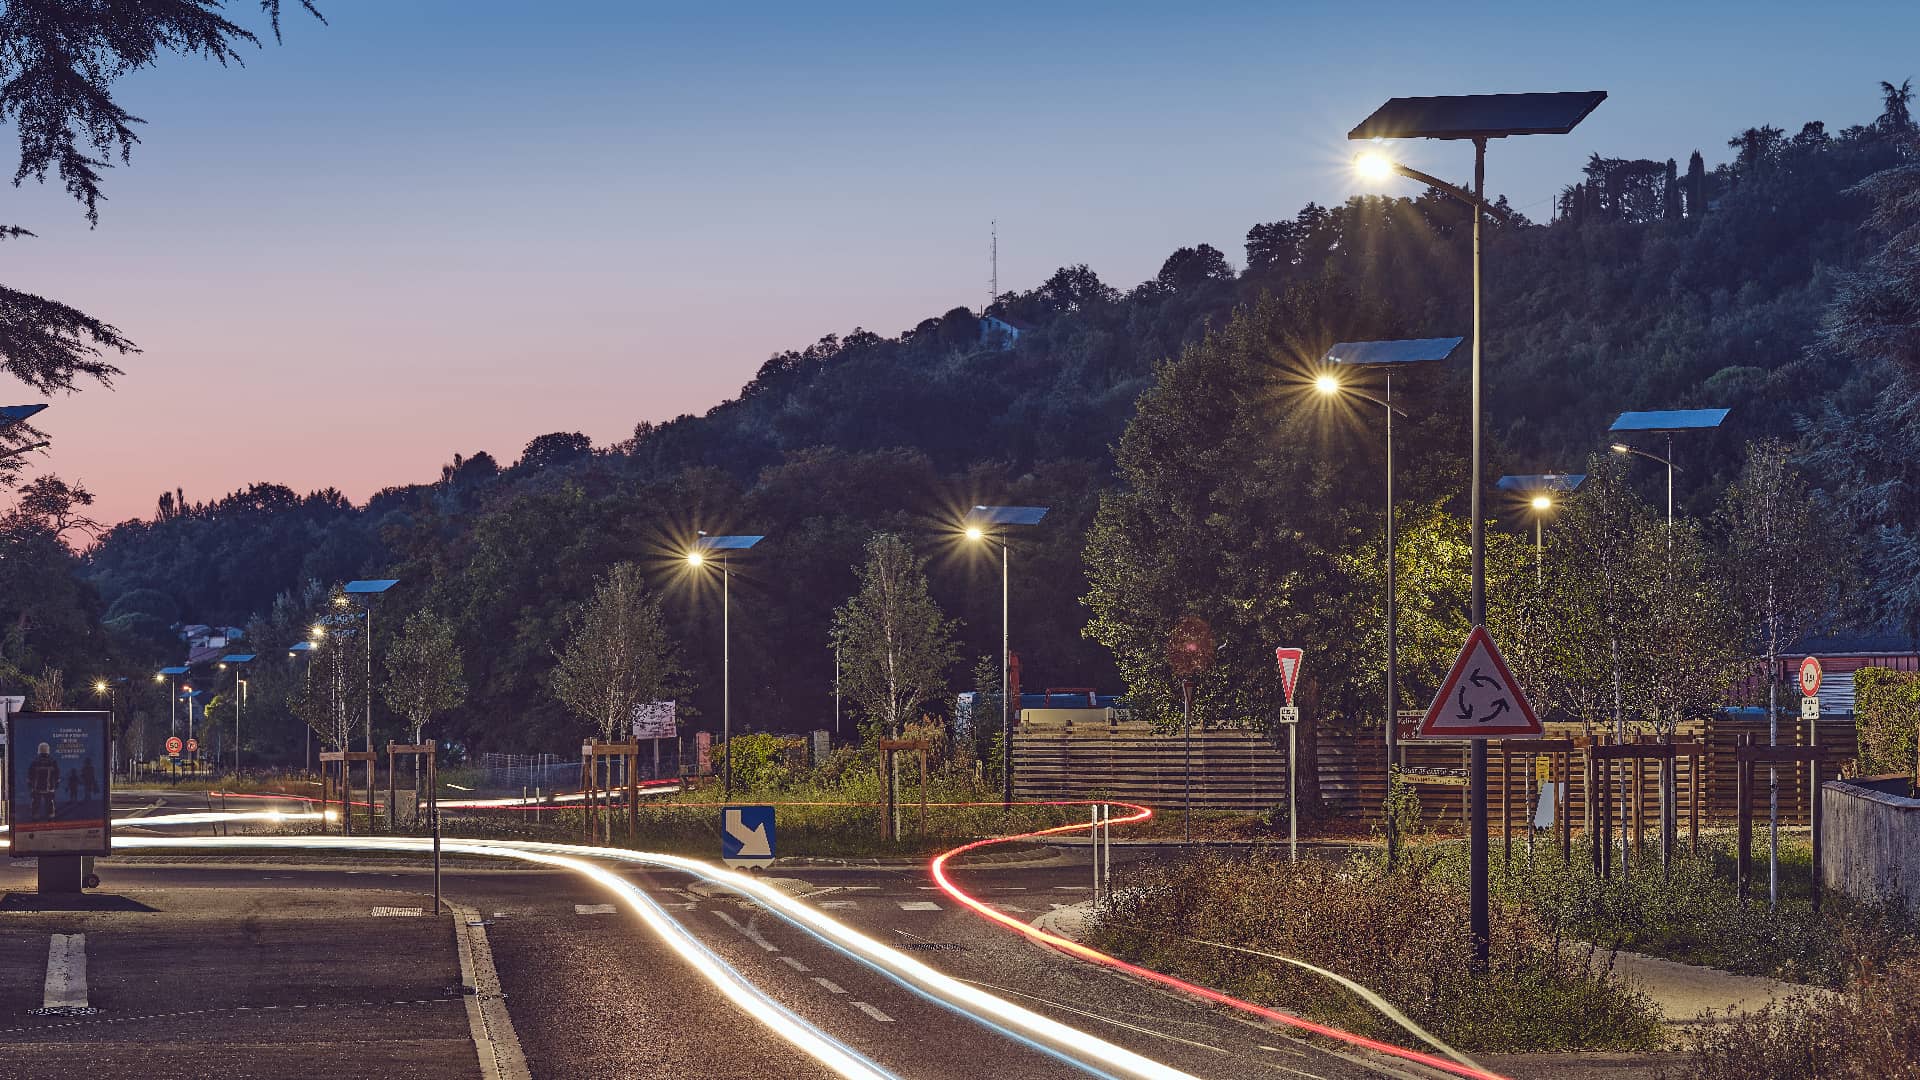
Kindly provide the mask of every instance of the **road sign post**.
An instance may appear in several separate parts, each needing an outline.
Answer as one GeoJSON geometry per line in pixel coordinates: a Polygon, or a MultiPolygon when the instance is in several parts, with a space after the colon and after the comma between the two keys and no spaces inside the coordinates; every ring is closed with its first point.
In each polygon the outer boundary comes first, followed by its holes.
{"type": "Polygon", "coordinates": [[[1277,647],[1275,653],[1286,703],[1279,711],[1278,719],[1288,728],[1288,790],[1290,859],[1297,862],[1298,817],[1297,782],[1297,736],[1300,713],[1295,704],[1295,690],[1304,655],[1302,648],[1277,647]]]}
{"type": "Polygon", "coordinates": [[[731,868],[760,868],[771,864],[776,857],[775,807],[764,804],[723,808],[721,837],[723,861],[731,868]]]}

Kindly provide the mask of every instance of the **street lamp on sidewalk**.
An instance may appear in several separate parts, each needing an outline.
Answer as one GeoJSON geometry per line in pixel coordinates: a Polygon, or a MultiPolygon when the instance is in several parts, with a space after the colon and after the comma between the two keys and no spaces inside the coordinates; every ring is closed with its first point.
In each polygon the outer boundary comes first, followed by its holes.
{"type": "Polygon", "coordinates": [[[731,802],[732,780],[732,748],[730,738],[730,552],[748,550],[764,539],[764,535],[738,535],[710,536],[702,531],[686,555],[687,564],[697,569],[712,561],[720,566],[723,586],[723,725],[722,742],[725,747],[724,782],[725,799],[731,802]]]}
{"type": "MultiPolygon", "coordinates": [[[[1469,206],[1472,220],[1472,324],[1469,497],[1472,588],[1469,619],[1476,628],[1485,622],[1484,524],[1482,514],[1481,239],[1485,202],[1485,153],[1488,140],[1520,135],[1568,133],[1607,98],[1604,91],[1406,97],[1390,99],[1349,132],[1350,141],[1418,138],[1471,141],[1474,147],[1474,182],[1470,192],[1400,164],[1381,154],[1363,154],[1356,164],[1362,175],[1382,180],[1395,174],[1421,181],[1469,206]]],[[[1475,967],[1484,969],[1489,957],[1490,933],[1487,863],[1486,741],[1477,739],[1470,741],[1469,796],[1470,929],[1475,967]]]]}
{"type": "Polygon", "coordinates": [[[1621,413],[1609,428],[1610,433],[1639,433],[1665,436],[1665,455],[1656,454],[1623,441],[1613,441],[1609,447],[1614,453],[1636,456],[1666,466],[1666,511],[1669,555],[1672,551],[1672,528],[1675,518],[1674,479],[1677,472],[1682,471],[1673,460],[1673,437],[1677,432],[1716,429],[1729,413],[1729,409],[1693,409],[1621,413]]]}
{"type": "MultiPolygon", "coordinates": [[[[1443,362],[1456,352],[1465,339],[1457,337],[1340,343],[1331,348],[1323,361],[1330,367],[1315,380],[1316,390],[1325,395],[1346,395],[1382,408],[1385,424],[1386,586],[1385,731],[1384,738],[1388,773],[1389,795],[1397,762],[1397,544],[1393,426],[1394,417],[1408,418],[1408,414],[1393,404],[1393,371],[1408,365],[1443,362]],[[1384,399],[1344,384],[1339,374],[1340,367],[1377,368],[1384,374],[1384,399]]],[[[1391,811],[1384,816],[1389,864],[1394,860],[1397,849],[1396,828],[1391,811]]]]}
{"type": "Polygon", "coordinates": [[[1050,508],[1037,506],[991,506],[975,505],[963,518],[963,535],[970,541],[982,543],[996,540],[1000,548],[1002,576],[1002,643],[1001,652],[1002,685],[1001,768],[1004,806],[1010,806],[1013,793],[1013,780],[1011,742],[1011,710],[1010,589],[1009,548],[1006,530],[1010,527],[1038,525],[1050,508]]]}

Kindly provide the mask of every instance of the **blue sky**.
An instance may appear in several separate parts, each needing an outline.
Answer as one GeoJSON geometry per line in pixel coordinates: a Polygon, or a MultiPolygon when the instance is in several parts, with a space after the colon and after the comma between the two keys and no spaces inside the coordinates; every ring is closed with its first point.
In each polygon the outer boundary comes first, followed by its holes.
{"type": "MultiPolygon", "coordinates": [[[[96,489],[108,517],[146,512],[164,487],[211,498],[253,479],[342,488],[357,499],[386,484],[431,478],[453,452],[486,448],[509,461],[530,436],[562,428],[616,441],[638,421],[701,411],[736,392],[769,353],[860,325],[886,334],[986,295],[988,220],[999,219],[1001,288],[1029,288],[1059,265],[1083,262],[1123,289],[1152,274],[1171,249],[1205,240],[1239,261],[1246,227],[1353,194],[1344,132],[1389,95],[1603,88],[1612,96],[1572,137],[1515,139],[1490,151],[1489,185],[1538,218],[1588,155],[1726,158],[1725,139],[1749,124],[1864,123],[1878,112],[1877,81],[1919,75],[1920,5],[1700,5],[968,4],[663,6],[649,3],[323,0],[331,26],[289,16],[284,46],[262,48],[242,70],[171,60],[125,81],[124,100],[148,121],[130,167],[113,171],[97,231],[53,187],[16,189],[7,218],[40,234],[9,249],[9,284],[70,301],[117,324],[145,346],[116,390],[59,400],[44,418],[57,443],[49,467],[96,489]]],[[[1446,177],[1466,174],[1464,147],[1409,146],[1407,161],[1446,177]]]]}

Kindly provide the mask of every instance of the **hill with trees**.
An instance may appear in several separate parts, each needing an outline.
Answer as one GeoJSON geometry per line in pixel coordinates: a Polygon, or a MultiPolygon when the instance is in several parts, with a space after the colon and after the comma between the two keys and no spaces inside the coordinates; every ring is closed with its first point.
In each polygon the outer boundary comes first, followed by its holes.
{"type": "MultiPolygon", "coordinates": [[[[1014,339],[983,333],[980,314],[958,307],[890,337],[859,329],[770,357],[738,395],[701,415],[638,424],[629,440],[599,448],[577,432],[540,436],[507,466],[484,451],[454,458],[433,482],[386,489],[356,507],[333,491],[302,495],[269,483],[202,504],[166,494],[153,518],[105,529],[75,562],[59,548],[7,563],[55,571],[81,599],[4,594],[6,625],[39,626],[41,604],[75,605],[97,623],[42,648],[28,632],[4,654],[21,671],[45,664],[136,668],[178,654],[162,630],[171,621],[250,624],[268,658],[304,627],[298,608],[349,576],[394,576],[402,583],[380,602],[390,624],[427,609],[447,622],[464,659],[465,703],[434,722],[439,735],[479,749],[555,748],[585,730],[555,693],[555,651],[609,567],[632,562],[649,578],[681,653],[699,723],[718,722],[721,615],[714,590],[679,571],[696,530],[766,534],[733,568],[733,674],[735,729],[798,730],[831,724],[833,611],[858,589],[857,565],[875,532],[910,537],[925,557],[931,596],[957,620],[963,661],[997,653],[998,565],[953,539],[960,512],[977,502],[1050,505],[1045,522],[1014,537],[1013,612],[1025,686],[1121,686],[1110,633],[1089,626],[1090,562],[1112,555],[1127,529],[1091,534],[1103,500],[1155,470],[1212,469],[1232,489],[1268,428],[1293,431],[1284,502],[1252,489],[1187,521],[1204,540],[1213,512],[1235,559],[1302,560],[1330,580],[1378,539],[1378,439],[1357,424],[1310,426],[1293,392],[1333,341],[1467,332],[1467,214],[1438,193],[1359,197],[1250,227],[1240,268],[1206,243],[1173,252],[1153,278],[1122,292],[1079,264],[998,299],[987,313],[1020,330],[1014,339]],[[1183,423],[1229,425],[1204,462],[1114,456],[1154,394],[1184,397],[1183,423]],[[1238,354],[1220,380],[1177,358],[1224,343],[1238,354]]],[[[1491,475],[1580,469],[1620,410],[1716,406],[1733,410],[1725,429],[1683,445],[1682,513],[1704,520],[1743,465],[1745,443],[1759,437],[1808,438],[1813,486],[1852,506],[1880,491],[1878,566],[1912,548],[1914,498],[1882,488],[1914,426],[1904,414],[1873,417],[1886,387],[1915,375],[1888,359],[1886,323],[1912,331],[1912,313],[1873,293],[1870,277],[1912,273],[1887,245],[1913,211],[1884,190],[1916,160],[1906,85],[1884,85],[1879,118],[1847,129],[1755,127],[1731,137],[1729,161],[1592,158],[1541,225],[1511,212],[1488,228],[1486,350],[1491,475]]],[[[1445,547],[1463,501],[1465,364],[1395,385],[1412,420],[1398,432],[1411,534],[1445,547]]],[[[44,509],[12,511],[0,539],[25,551],[57,524],[44,509]]],[[[1920,601],[1867,590],[1871,618],[1910,621],[1920,601]]],[[[1644,468],[1628,478],[1651,494],[1658,479],[1644,468]]],[[[1199,444],[1168,437],[1170,454],[1199,444]]]]}

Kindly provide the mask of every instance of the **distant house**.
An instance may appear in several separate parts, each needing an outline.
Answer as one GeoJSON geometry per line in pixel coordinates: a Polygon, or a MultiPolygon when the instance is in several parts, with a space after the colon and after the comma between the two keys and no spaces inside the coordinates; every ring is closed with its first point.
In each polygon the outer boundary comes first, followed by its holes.
{"type": "Polygon", "coordinates": [[[1011,349],[1023,334],[1032,329],[1031,325],[1022,321],[994,315],[985,315],[980,318],[980,340],[982,344],[1005,351],[1011,349]]]}
{"type": "MultiPolygon", "coordinates": [[[[1854,673],[1861,668],[1873,667],[1912,672],[1920,670],[1920,643],[1903,634],[1887,632],[1836,633],[1802,640],[1793,650],[1781,653],[1776,678],[1781,682],[1780,708],[1797,713],[1799,692],[1795,684],[1800,663],[1807,655],[1819,658],[1824,671],[1818,696],[1823,714],[1851,715],[1854,710],[1854,673]]],[[[1736,704],[1764,705],[1767,699],[1766,682],[1758,670],[1755,674],[1735,684],[1733,697],[1736,704]]]]}
{"type": "Polygon", "coordinates": [[[211,626],[204,624],[187,624],[177,627],[176,632],[186,648],[187,656],[186,663],[190,666],[213,661],[232,648],[233,644],[244,637],[244,630],[238,627],[224,626],[211,626]]]}

